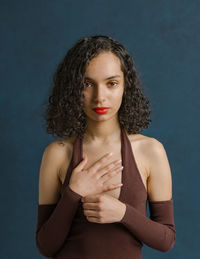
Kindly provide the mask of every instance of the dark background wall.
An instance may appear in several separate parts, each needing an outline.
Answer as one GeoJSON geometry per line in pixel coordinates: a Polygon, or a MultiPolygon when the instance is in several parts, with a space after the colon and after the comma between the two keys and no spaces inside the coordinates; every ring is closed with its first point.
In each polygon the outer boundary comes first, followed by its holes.
{"type": "Polygon", "coordinates": [[[0,183],[1,197],[1,258],[25,258],[36,259],[43,258],[39,253],[35,244],[35,232],[38,196],[38,180],[41,157],[44,149],[54,138],[46,134],[41,115],[43,109],[42,104],[46,99],[51,85],[52,74],[68,49],[82,36],[94,34],[106,34],[118,40],[128,49],[135,61],[142,81],[145,86],[145,92],[151,100],[152,112],[152,123],[148,130],[143,130],[142,134],[151,136],[161,141],[166,149],[172,172],[174,209],[177,238],[174,248],[166,253],[162,253],[144,245],[143,250],[144,259],[168,258],[177,259],[199,258],[200,227],[199,220],[200,213],[198,188],[200,179],[199,154],[200,143],[199,134],[200,60],[200,14],[200,1],[173,0],[163,1],[159,0],[147,1],[134,0],[126,1],[76,1],[62,0],[58,1],[46,0],[22,1],[0,0],[1,50],[1,91],[0,95],[1,105],[1,137],[1,179],[0,183]]]}

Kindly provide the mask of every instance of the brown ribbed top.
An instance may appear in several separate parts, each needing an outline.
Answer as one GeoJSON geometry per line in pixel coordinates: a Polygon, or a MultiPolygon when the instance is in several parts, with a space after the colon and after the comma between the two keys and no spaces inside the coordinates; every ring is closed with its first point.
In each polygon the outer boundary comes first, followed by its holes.
{"type": "Polygon", "coordinates": [[[130,141],[124,129],[121,127],[121,152],[123,169],[122,174],[122,181],[123,185],[120,192],[119,200],[126,204],[126,211],[124,216],[120,222],[102,224],[98,223],[89,222],[83,213],[81,200],[82,196],[71,190],[68,186],[72,171],[82,160],[83,149],[82,146],[82,140],[78,137],[74,140],[72,157],[61,191],[61,198],[57,204],[38,205],[38,220],[36,234],[37,247],[42,255],[58,259],[109,259],[113,258],[118,259],[142,259],[141,249],[144,243],[153,248],[164,252],[172,248],[175,242],[176,235],[173,212],[173,200],[163,201],[152,201],[148,199],[148,195],[137,167],[130,141]],[[146,217],[146,213],[147,199],[149,202],[150,218],[146,217]]]}

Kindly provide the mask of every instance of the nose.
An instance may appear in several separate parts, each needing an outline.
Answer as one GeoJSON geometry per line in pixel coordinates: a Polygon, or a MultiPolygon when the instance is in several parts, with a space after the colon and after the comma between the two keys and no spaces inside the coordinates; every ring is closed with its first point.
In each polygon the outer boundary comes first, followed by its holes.
{"type": "Polygon", "coordinates": [[[105,87],[104,89],[103,85],[99,85],[95,87],[94,94],[94,100],[100,102],[104,101],[106,92],[105,87]]]}

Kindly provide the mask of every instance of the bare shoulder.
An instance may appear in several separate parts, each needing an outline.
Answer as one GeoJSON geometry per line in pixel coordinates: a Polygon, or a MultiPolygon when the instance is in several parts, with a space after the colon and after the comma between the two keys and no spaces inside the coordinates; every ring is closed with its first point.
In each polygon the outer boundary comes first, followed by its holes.
{"type": "Polygon", "coordinates": [[[72,146],[73,137],[66,140],[60,140],[54,141],[47,145],[44,150],[40,167],[39,182],[39,204],[50,204],[58,202],[61,187],[60,176],[60,172],[63,165],[67,160],[68,162],[68,155],[70,152],[71,144],[72,146]]]}
{"type": "Polygon", "coordinates": [[[49,157],[49,159],[53,159],[54,162],[58,164],[65,158],[66,158],[67,153],[71,146],[71,142],[70,139],[66,139],[64,140],[57,140],[50,143],[45,147],[44,154],[45,155],[49,157]]]}
{"type": "Polygon", "coordinates": [[[163,145],[160,141],[155,138],[151,137],[147,137],[145,136],[141,142],[140,145],[141,150],[148,158],[149,164],[151,168],[153,164],[159,162],[159,161],[161,162],[164,160],[166,160],[167,156],[165,149],[163,145]]]}
{"type": "Polygon", "coordinates": [[[130,142],[132,143],[138,147],[140,151],[148,155],[155,156],[156,154],[160,154],[160,152],[165,152],[164,146],[163,145],[160,141],[155,138],[143,135],[144,134],[133,134],[129,135],[130,142]]]}
{"type": "Polygon", "coordinates": [[[147,176],[148,178],[150,175],[151,171],[152,163],[156,163],[161,157],[166,155],[165,150],[163,145],[160,141],[155,138],[141,134],[131,134],[127,136],[129,137],[132,147],[133,151],[136,157],[138,157],[138,162],[142,163],[145,168],[147,176]]]}
{"type": "Polygon", "coordinates": [[[172,199],[172,179],[170,165],[168,159],[167,154],[163,145],[160,141],[152,137],[145,136],[141,134],[134,134],[129,136],[132,147],[135,153],[136,159],[140,166],[139,168],[141,172],[143,177],[146,181],[146,184],[150,200],[159,201],[172,199]]]}
{"type": "Polygon", "coordinates": [[[130,141],[140,144],[140,147],[146,149],[146,148],[150,149],[154,147],[157,147],[163,144],[158,140],[152,137],[141,134],[130,134],[129,136],[128,134],[129,140],[130,138],[130,141]]]}
{"type": "Polygon", "coordinates": [[[72,137],[51,142],[46,148],[46,152],[48,152],[50,158],[59,166],[58,176],[60,180],[60,173],[64,164],[70,160],[72,154],[74,139],[75,141],[75,136],[72,136],[72,137]]]}

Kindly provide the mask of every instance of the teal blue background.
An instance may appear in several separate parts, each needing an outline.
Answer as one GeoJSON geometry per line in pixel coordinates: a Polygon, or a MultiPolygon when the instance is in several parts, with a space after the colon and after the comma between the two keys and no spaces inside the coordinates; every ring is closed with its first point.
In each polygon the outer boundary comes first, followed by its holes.
{"type": "Polygon", "coordinates": [[[199,246],[200,240],[200,215],[198,186],[200,178],[199,156],[200,140],[199,136],[200,58],[200,1],[172,0],[164,1],[160,0],[98,1],[58,1],[46,0],[6,1],[0,0],[0,15],[1,37],[0,43],[1,55],[0,69],[1,73],[1,91],[0,95],[1,107],[1,157],[1,179],[0,183],[1,197],[1,258],[29,259],[44,258],[38,252],[35,242],[35,232],[37,212],[39,169],[43,150],[54,138],[46,134],[41,115],[43,108],[42,104],[47,98],[51,84],[52,74],[67,51],[79,38],[94,34],[105,34],[114,38],[121,42],[131,54],[135,61],[141,79],[145,87],[145,94],[151,99],[152,115],[152,125],[141,133],[153,137],[162,142],[166,150],[172,171],[174,208],[177,239],[173,249],[165,253],[154,250],[144,245],[143,254],[143,259],[159,259],[163,258],[178,259],[195,259],[200,258],[199,246]]]}

